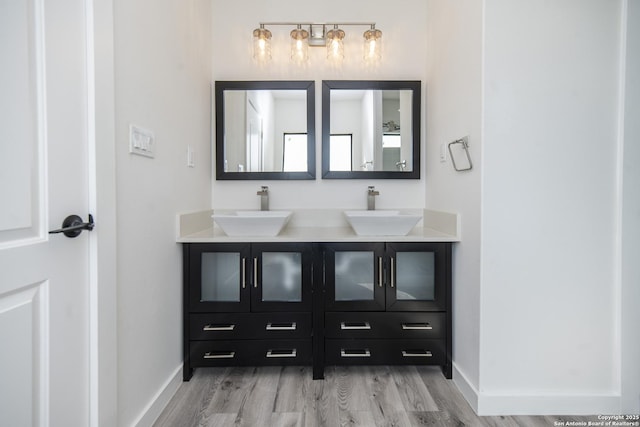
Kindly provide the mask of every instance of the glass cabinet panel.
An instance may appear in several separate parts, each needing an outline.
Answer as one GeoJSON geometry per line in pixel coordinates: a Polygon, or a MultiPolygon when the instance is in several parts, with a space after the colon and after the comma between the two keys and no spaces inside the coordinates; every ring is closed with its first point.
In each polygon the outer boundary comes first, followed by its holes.
{"type": "Polygon", "coordinates": [[[335,251],[335,301],[370,301],[374,300],[374,287],[375,257],[373,251],[335,251]]]}
{"type": "Polygon", "coordinates": [[[201,302],[211,301],[212,302],[240,302],[240,253],[216,252],[203,252],[201,255],[201,302]]]}
{"type": "Polygon", "coordinates": [[[302,301],[302,254],[298,252],[262,252],[262,301],[297,302],[302,301]]]}
{"type": "Polygon", "coordinates": [[[396,258],[397,264],[395,273],[396,285],[396,300],[410,300],[433,301],[435,297],[435,261],[433,252],[396,252],[396,258]]]}

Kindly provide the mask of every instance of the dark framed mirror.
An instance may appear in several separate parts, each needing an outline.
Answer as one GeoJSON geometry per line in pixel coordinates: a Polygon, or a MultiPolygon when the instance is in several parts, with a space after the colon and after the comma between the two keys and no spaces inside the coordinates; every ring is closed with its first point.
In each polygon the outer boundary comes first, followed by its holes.
{"type": "Polygon", "coordinates": [[[296,180],[315,179],[315,85],[313,81],[215,81],[215,124],[216,180],[296,180]]]}
{"type": "Polygon", "coordinates": [[[336,80],[322,82],[322,178],[329,179],[420,179],[420,133],[421,81],[353,81],[336,80]]]}

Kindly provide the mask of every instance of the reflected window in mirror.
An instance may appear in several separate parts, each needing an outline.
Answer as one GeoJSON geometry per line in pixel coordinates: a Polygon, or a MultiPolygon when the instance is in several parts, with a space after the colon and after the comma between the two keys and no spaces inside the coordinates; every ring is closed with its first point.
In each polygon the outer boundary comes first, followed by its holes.
{"type": "Polygon", "coordinates": [[[215,85],[216,137],[216,180],[242,180],[315,179],[315,102],[314,81],[217,81],[215,85]]]}
{"type": "Polygon", "coordinates": [[[421,86],[420,81],[324,81],[322,91],[323,142],[322,151],[322,178],[347,179],[420,179],[420,120],[421,86]],[[337,135],[351,135],[349,168],[345,167],[345,146],[334,140],[337,135]]]}
{"type": "Polygon", "coordinates": [[[353,135],[349,134],[332,134],[330,137],[330,150],[331,154],[330,163],[330,169],[334,171],[351,171],[353,167],[352,162],[352,141],[353,135]]]}
{"type": "Polygon", "coordinates": [[[283,136],[283,163],[282,172],[305,172],[307,169],[307,133],[289,133],[285,132],[283,136]]]}

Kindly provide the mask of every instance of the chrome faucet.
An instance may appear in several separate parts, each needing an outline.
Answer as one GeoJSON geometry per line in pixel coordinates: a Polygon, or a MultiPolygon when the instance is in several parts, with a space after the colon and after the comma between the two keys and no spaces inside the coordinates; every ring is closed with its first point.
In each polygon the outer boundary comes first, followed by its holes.
{"type": "Polygon", "coordinates": [[[261,190],[257,192],[257,195],[261,196],[261,211],[268,211],[269,209],[269,199],[268,186],[261,186],[261,190]]]}
{"type": "Polygon", "coordinates": [[[370,186],[368,187],[367,200],[367,210],[375,210],[375,196],[380,195],[379,191],[376,191],[374,186],[370,186]]]}

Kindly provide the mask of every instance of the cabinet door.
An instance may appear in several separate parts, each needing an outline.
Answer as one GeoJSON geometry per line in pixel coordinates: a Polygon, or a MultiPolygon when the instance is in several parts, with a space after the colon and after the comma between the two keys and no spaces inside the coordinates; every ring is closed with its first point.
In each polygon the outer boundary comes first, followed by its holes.
{"type": "Polygon", "coordinates": [[[250,281],[248,275],[250,248],[248,244],[222,244],[190,244],[189,263],[189,298],[191,311],[202,312],[218,311],[235,312],[245,312],[250,310],[250,281]]]}
{"type": "Polygon", "coordinates": [[[326,309],[333,311],[379,311],[385,309],[385,298],[383,278],[384,265],[384,243],[336,243],[323,245],[325,273],[325,283],[326,309]]]}
{"type": "Polygon", "coordinates": [[[446,311],[446,253],[444,244],[434,243],[387,243],[387,255],[389,259],[386,306],[388,311],[446,311]]]}
{"type": "Polygon", "coordinates": [[[251,311],[310,311],[312,304],[311,298],[313,253],[311,244],[301,243],[266,243],[262,244],[252,244],[251,267],[252,271],[251,306],[251,311]]]}

